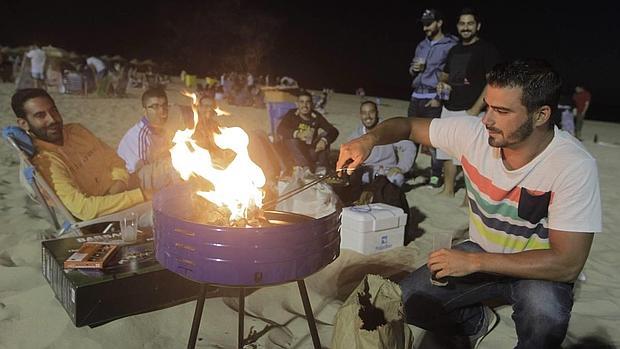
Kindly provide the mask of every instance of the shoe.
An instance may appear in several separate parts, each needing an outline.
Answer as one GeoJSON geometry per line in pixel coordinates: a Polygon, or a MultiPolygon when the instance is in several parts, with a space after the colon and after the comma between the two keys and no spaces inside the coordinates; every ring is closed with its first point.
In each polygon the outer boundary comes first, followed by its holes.
{"type": "Polygon", "coordinates": [[[483,306],[484,308],[484,313],[483,324],[481,328],[477,334],[470,336],[470,347],[473,349],[477,349],[485,337],[496,327],[499,322],[499,317],[491,308],[487,306],[483,306]]]}
{"type": "Polygon", "coordinates": [[[436,188],[440,187],[439,186],[439,177],[435,176],[431,176],[429,181],[428,184],[433,187],[436,188]]]}

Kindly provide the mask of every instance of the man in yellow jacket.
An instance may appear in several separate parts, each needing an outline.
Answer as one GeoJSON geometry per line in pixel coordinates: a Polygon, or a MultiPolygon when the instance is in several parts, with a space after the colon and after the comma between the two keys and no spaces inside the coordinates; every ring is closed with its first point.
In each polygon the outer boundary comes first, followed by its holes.
{"type": "Polygon", "coordinates": [[[125,167],[124,161],[118,157],[115,151],[79,123],[63,125],[63,119],[52,98],[44,89],[23,89],[16,92],[12,97],[12,108],[17,118],[17,124],[30,135],[38,152],[32,160],[39,173],[41,173],[63,203],[76,218],[86,220],[113,213],[128,208],[146,200],[138,185],[130,186],[129,181],[130,176],[125,167]]]}

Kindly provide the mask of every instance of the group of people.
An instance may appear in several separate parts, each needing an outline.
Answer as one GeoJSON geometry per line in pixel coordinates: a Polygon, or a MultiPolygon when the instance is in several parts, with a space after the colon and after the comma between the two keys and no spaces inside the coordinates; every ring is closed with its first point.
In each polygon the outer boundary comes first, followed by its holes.
{"type": "MultiPolygon", "coordinates": [[[[596,161],[576,138],[557,127],[554,117],[558,108],[562,82],[558,73],[545,61],[532,59],[520,59],[503,62],[494,46],[478,36],[483,22],[475,11],[464,9],[457,19],[458,39],[443,33],[444,18],[438,10],[428,8],[420,18],[426,37],[417,47],[410,71],[414,78],[408,116],[381,120],[377,103],[363,100],[359,110],[360,125],[341,148],[335,169],[356,169],[361,186],[381,177],[398,186],[402,186],[405,174],[412,168],[419,147],[429,147],[433,155],[430,185],[438,185],[443,166],[445,193],[454,195],[455,165],[462,166],[467,191],[465,198],[469,212],[469,240],[447,249],[431,252],[427,263],[400,281],[406,321],[430,331],[469,337],[475,348],[498,323],[498,316],[487,302],[498,300],[512,305],[519,348],[559,348],[566,334],[572,306],[574,284],[587,259],[594,235],[602,230],[600,194],[596,161]],[[446,280],[447,287],[431,285],[430,276],[446,280]]],[[[167,158],[170,138],[162,127],[168,117],[168,99],[163,89],[147,89],[142,98],[144,116],[126,133],[115,151],[79,124],[64,124],[53,99],[42,89],[18,90],[11,100],[19,126],[31,135],[39,152],[32,160],[76,218],[87,219],[128,207],[149,199],[153,191],[174,181],[167,158]]],[[[297,108],[290,110],[278,124],[275,143],[282,145],[276,153],[287,157],[290,165],[307,167],[320,174],[332,166],[328,151],[340,133],[315,107],[312,94],[302,91],[297,98],[297,108]]],[[[217,100],[209,94],[204,94],[199,109],[204,146],[213,147],[210,138],[217,126],[212,117],[217,100]]],[[[583,119],[589,103],[589,95],[577,95],[575,99],[579,119],[583,119]]]]}
{"type": "MultiPolygon", "coordinates": [[[[559,348],[566,335],[572,307],[574,284],[587,259],[594,235],[602,230],[600,193],[596,161],[575,137],[557,127],[554,118],[558,105],[562,82],[558,73],[545,61],[533,59],[519,59],[499,63],[499,56],[493,46],[477,37],[482,22],[475,12],[465,8],[459,15],[457,27],[461,41],[457,43],[440,35],[443,19],[437,10],[429,9],[423,13],[421,20],[428,37],[416,49],[426,60],[413,60],[410,71],[415,77],[409,117],[386,120],[362,136],[341,146],[336,169],[345,166],[356,167],[370,157],[377,146],[407,139],[445,154],[437,159],[447,158],[462,165],[467,190],[465,198],[469,212],[469,240],[447,249],[434,250],[429,256],[428,262],[401,281],[402,297],[407,322],[430,331],[469,337],[472,347],[477,347],[498,323],[498,316],[489,305],[500,302],[512,305],[518,348],[559,348]],[[429,281],[431,277],[447,281],[447,287],[436,286],[429,281]]],[[[446,183],[453,172],[445,167],[446,183]]],[[[581,115],[588,109],[582,101],[581,115]]]]}
{"type": "MultiPolygon", "coordinates": [[[[431,118],[446,118],[462,115],[483,115],[485,105],[484,101],[486,77],[492,67],[500,61],[500,55],[494,45],[480,37],[482,23],[479,14],[468,7],[460,13],[456,26],[458,38],[444,33],[444,16],[438,9],[426,9],[420,18],[425,37],[417,46],[408,71],[413,76],[411,97],[407,115],[431,118]]],[[[583,86],[576,86],[573,97],[561,98],[559,108],[553,119],[558,126],[581,139],[581,131],[584,119],[589,106],[591,95],[583,86]]],[[[442,193],[450,197],[454,196],[457,167],[461,165],[458,159],[452,158],[442,151],[430,147],[431,159],[431,168],[428,184],[437,188],[443,185],[442,193]]]]}
{"type": "MultiPolygon", "coordinates": [[[[40,88],[56,90],[61,93],[86,95],[93,93],[107,97],[124,97],[128,87],[145,88],[150,86],[163,85],[169,81],[167,77],[154,71],[153,65],[128,62],[119,56],[108,58],[93,56],[81,56],[74,53],[68,54],[56,48],[50,48],[52,55],[46,52],[47,47],[42,48],[36,42],[22,55],[16,54],[8,57],[6,61],[10,60],[13,69],[7,69],[7,64],[3,64],[3,80],[16,83],[16,89],[33,88],[40,88]]],[[[0,63],[5,63],[4,54],[0,52],[0,63]]]]}

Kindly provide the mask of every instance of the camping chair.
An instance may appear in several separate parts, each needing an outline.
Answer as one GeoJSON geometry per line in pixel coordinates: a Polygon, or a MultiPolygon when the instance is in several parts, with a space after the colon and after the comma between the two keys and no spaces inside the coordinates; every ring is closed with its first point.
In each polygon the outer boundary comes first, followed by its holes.
{"type": "Polygon", "coordinates": [[[29,136],[21,128],[14,126],[8,126],[2,129],[2,136],[16,152],[20,161],[20,181],[26,190],[29,196],[43,206],[47,212],[51,222],[54,226],[57,232],[54,236],[59,237],[70,232],[74,235],[83,235],[81,228],[101,223],[121,221],[129,212],[135,212],[139,217],[143,217],[152,210],[151,202],[142,203],[128,209],[111,214],[84,221],[80,221],[71,214],[42,175],[39,174],[30,160],[37,152],[29,136]]]}

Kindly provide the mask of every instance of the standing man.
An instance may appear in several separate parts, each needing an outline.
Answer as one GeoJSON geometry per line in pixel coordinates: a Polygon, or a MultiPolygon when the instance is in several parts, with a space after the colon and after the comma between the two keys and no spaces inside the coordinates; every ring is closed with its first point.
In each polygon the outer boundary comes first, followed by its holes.
{"type": "MultiPolygon", "coordinates": [[[[478,116],[483,110],[485,106],[484,98],[485,92],[486,75],[499,60],[499,53],[493,45],[480,38],[478,34],[481,27],[481,23],[479,15],[468,7],[461,11],[457,24],[457,30],[462,41],[452,48],[448,54],[447,61],[443,71],[440,75],[440,81],[437,86],[437,90],[445,100],[441,114],[441,118],[447,118],[457,116],[478,116]]],[[[453,159],[442,151],[437,150],[437,159],[444,160],[444,183],[443,194],[450,197],[454,196],[455,179],[457,171],[456,165],[460,165],[457,159],[453,159]]]]}
{"type": "Polygon", "coordinates": [[[387,144],[407,138],[422,144],[431,144],[460,160],[463,165],[469,203],[469,240],[450,249],[441,249],[430,254],[427,265],[416,270],[400,283],[408,322],[427,330],[470,337],[474,349],[493,328],[499,319],[492,309],[483,305],[483,301],[500,298],[512,305],[518,343],[515,348],[559,348],[566,334],[573,302],[573,286],[588,257],[594,234],[602,230],[601,201],[596,161],[576,139],[553,125],[552,114],[557,106],[561,83],[559,75],[545,62],[533,60],[497,64],[489,74],[486,89],[487,112],[482,119],[465,116],[438,119],[394,118],[387,120],[362,137],[341,146],[337,169],[349,162],[350,169],[360,165],[370,153],[374,145],[387,144]],[[448,282],[448,287],[433,286],[430,281],[431,274],[448,282]]]}
{"type": "Polygon", "coordinates": [[[573,96],[573,100],[575,107],[575,136],[580,140],[582,140],[581,136],[581,132],[586,113],[589,108],[591,97],[590,92],[586,90],[583,86],[579,85],[575,87],[575,92],[573,96]]]}
{"type": "Polygon", "coordinates": [[[31,67],[31,74],[34,84],[35,88],[44,88],[44,70],[46,59],[46,53],[35,43],[30,50],[26,53],[26,57],[30,59],[31,67]]]}
{"type": "Polygon", "coordinates": [[[326,120],[324,116],[314,110],[312,95],[308,92],[304,91],[299,94],[297,101],[297,109],[289,110],[284,116],[278,125],[276,133],[282,142],[288,154],[291,156],[294,166],[300,166],[307,167],[313,172],[318,169],[320,173],[325,170],[328,164],[329,146],[335,141],[339,134],[338,130],[326,120]]]}
{"type": "MultiPolygon", "coordinates": [[[[409,72],[413,77],[412,85],[413,89],[407,115],[428,118],[439,118],[441,114],[441,100],[437,94],[436,89],[439,74],[443,70],[449,50],[458,43],[457,39],[450,35],[444,35],[442,30],[443,16],[437,9],[426,9],[420,19],[426,36],[416,47],[415,53],[409,68],[409,72]]],[[[434,187],[438,187],[442,171],[442,161],[437,161],[435,148],[431,148],[431,175],[428,183],[434,187]]]]}

